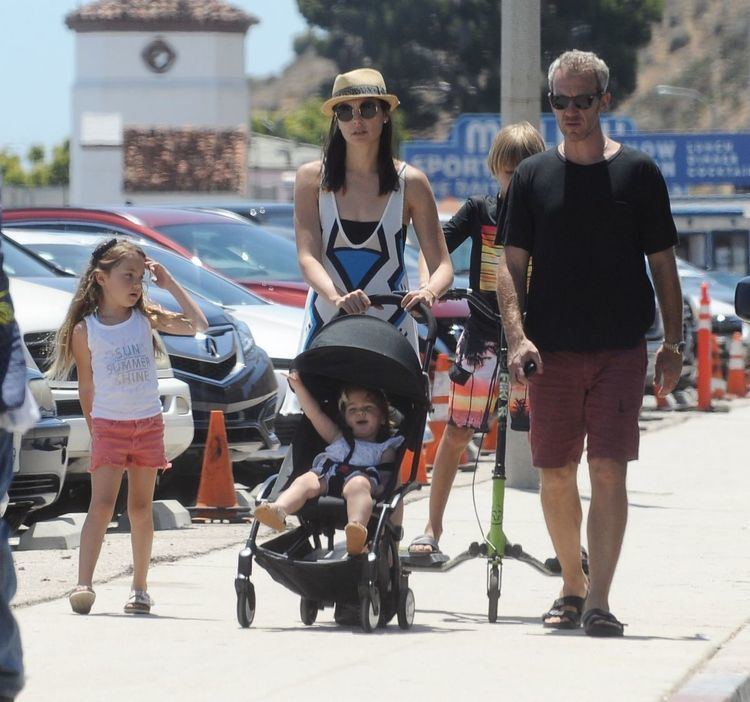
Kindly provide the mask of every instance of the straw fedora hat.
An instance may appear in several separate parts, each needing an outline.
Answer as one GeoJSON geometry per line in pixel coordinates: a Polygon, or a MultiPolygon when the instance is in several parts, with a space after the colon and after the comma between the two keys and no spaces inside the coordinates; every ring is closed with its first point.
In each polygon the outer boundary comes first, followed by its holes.
{"type": "Polygon", "coordinates": [[[368,97],[374,97],[384,101],[388,104],[391,111],[395,110],[400,103],[399,99],[394,95],[387,93],[383,77],[378,70],[367,68],[360,68],[336,76],[333,86],[331,98],[324,102],[321,108],[323,113],[328,116],[333,116],[333,107],[352,98],[357,99],[368,97]]]}

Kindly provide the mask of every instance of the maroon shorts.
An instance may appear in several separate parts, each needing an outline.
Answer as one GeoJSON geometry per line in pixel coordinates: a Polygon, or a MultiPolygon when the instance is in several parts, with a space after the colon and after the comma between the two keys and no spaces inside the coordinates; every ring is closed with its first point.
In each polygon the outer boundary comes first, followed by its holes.
{"type": "Polygon", "coordinates": [[[169,468],[170,464],[165,454],[164,445],[164,422],[161,414],[149,418],[138,420],[113,420],[101,418],[92,418],[92,448],[90,473],[103,465],[127,469],[143,467],[150,468],[169,468]]]}
{"type": "Polygon", "coordinates": [[[632,349],[591,352],[542,352],[543,373],[531,376],[529,394],[531,410],[530,437],[533,465],[538,468],[556,468],[580,461],[586,435],[588,459],[605,458],[626,462],[638,458],[639,438],[638,418],[643,399],[647,361],[645,341],[632,349]]]}

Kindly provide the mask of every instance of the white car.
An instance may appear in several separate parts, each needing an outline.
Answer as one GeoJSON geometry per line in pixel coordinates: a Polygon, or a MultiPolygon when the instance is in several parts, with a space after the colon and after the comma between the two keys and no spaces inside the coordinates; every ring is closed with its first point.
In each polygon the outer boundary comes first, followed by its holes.
{"type": "Polygon", "coordinates": [[[23,349],[26,362],[26,377],[29,390],[38,407],[39,419],[25,434],[13,432],[13,478],[6,496],[0,495],[0,517],[4,517],[13,530],[22,523],[29,513],[54,503],[61,493],[66,475],[67,459],[67,444],[71,426],[57,417],[55,403],[47,380],[40,372],[24,344],[23,349]]]}
{"type": "MultiPolygon", "coordinates": [[[[283,403],[288,387],[285,374],[296,354],[302,332],[304,309],[271,303],[259,297],[245,288],[204,267],[198,262],[192,261],[143,239],[132,238],[148,256],[163,264],[185,289],[221,307],[237,319],[246,324],[256,342],[270,356],[278,382],[277,411],[283,403]]],[[[86,267],[92,250],[103,238],[101,233],[58,231],[6,227],[3,231],[4,235],[61,271],[78,275],[86,267]]],[[[276,422],[276,433],[284,446],[289,444],[295,423],[279,415],[276,422]]]]}
{"type": "MultiPolygon", "coordinates": [[[[12,277],[13,271],[6,268],[10,278],[10,289],[19,326],[26,345],[34,359],[47,357],[49,346],[57,329],[61,326],[73,297],[71,293],[44,286],[26,279],[12,277]]],[[[189,389],[186,383],[174,377],[168,356],[164,352],[157,361],[158,384],[165,426],[165,449],[169,459],[175,458],[189,447],[193,438],[193,424],[192,409],[189,389]]],[[[67,451],[69,459],[66,479],[85,476],[90,463],[90,435],[81,409],[76,381],[55,381],[49,383],[57,408],[57,415],[71,426],[67,451]]]]}

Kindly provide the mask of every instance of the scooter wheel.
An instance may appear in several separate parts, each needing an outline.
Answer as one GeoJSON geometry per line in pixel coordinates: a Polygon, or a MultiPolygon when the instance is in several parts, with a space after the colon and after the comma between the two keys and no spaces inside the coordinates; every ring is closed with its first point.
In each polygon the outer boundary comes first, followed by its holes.
{"type": "Polygon", "coordinates": [[[492,566],[490,573],[488,584],[488,619],[490,623],[495,623],[497,619],[498,605],[500,595],[499,584],[499,570],[498,566],[492,566]]]}
{"type": "Polygon", "coordinates": [[[256,605],[256,597],[253,583],[247,579],[238,589],[237,594],[237,619],[242,628],[248,628],[252,623],[255,615],[256,605]]]}

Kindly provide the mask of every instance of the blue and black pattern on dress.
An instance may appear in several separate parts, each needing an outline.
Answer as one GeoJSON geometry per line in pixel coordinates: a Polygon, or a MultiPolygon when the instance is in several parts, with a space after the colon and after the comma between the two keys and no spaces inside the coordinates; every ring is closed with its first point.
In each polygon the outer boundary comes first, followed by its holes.
{"type": "MultiPolygon", "coordinates": [[[[347,236],[341,222],[334,193],[321,190],[319,194],[319,208],[322,243],[322,264],[337,289],[343,293],[361,289],[368,295],[383,294],[408,290],[408,282],[404,262],[404,253],[406,230],[403,221],[405,180],[403,163],[399,171],[399,189],[390,194],[382,216],[370,235],[360,244],[354,244],[347,236]]],[[[338,309],[311,289],[306,304],[306,312],[300,349],[305,349],[322,326],[338,314],[338,309]]],[[[389,305],[379,309],[372,307],[367,313],[394,324],[409,340],[417,351],[416,325],[411,315],[401,309],[389,305]]]]}

